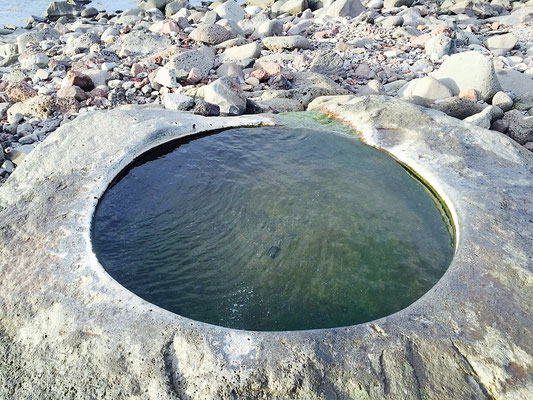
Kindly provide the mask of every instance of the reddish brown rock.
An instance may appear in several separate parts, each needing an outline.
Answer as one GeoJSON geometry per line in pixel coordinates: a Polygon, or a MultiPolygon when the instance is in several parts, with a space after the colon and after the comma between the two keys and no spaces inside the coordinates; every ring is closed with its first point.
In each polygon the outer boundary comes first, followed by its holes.
{"type": "Polygon", "coordinates": [[[90,92],[88,94],[89,98],[93,99],[96,98],[107,98],[107,93],[103,90],[99,88],[95,88],[90,92]]]}
{"type": "Polygon", "coordinates": [[[410,41],[412,45],[417,46],[424,46],[427,41],[431,38],[431,35],[428,33],[417,36],[415,36],[411,37],[410,41]]]}
{"type": "Polygon", "coordinates": [[[481,100],[481,97],[480,92],[474,89],[464,89],[460,91],[459,96],[459,97],[468,99],[474,102],[477,102],[481,100]]]}
{"type": "Polygon", "coordinates": [[[9,84],[6,89],[6,93],[12,103],[22,102],[28,99],[37,95],[37,92],[31,85],[24,81],[20,81],[18,82],[14,82],[9,84]]]}
{"type": "Polygon", "coordinates": [[[62,87],[75,86],[79,86],[82,90],[87,91],[91,91],[95,86],[91,78],[87,75],[81,72],[70,70],[67,74],[63,81],[62,87]]]}
{"type": "Polygon", "coordinates": [[[268,80],[270,77],[270,76],[264,69],[260,68],[258,69],[256,69],[251,72],[250,76],[255,78],[259,80],[260,82],[264,82],[268,80]]]}
{"type": "Polygon", "coordinates": [[[134,63],[131,68],[130,72],[133,77],[135,77],[141,73],[144,72],[146,72],[146,68],[144,68],[141,64],[137,63],[134,63]]]}
{"type": "Polygon", "coordinates": [[[449,26],[443,25],[439,25],[431,31],[431,35],[433,36],[441,34],[444,34],[448,36],[451,34],[451,29],[449,26]]]}

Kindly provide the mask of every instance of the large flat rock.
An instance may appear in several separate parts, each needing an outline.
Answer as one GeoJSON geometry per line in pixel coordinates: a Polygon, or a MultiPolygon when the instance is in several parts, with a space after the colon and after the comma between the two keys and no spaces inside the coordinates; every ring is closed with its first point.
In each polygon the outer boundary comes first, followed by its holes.
{"type": "MultiPolygon", "coordinates": [[[[368,144],[383,150],[413,170],[431,185],[449,207],[457,230],[457,249],[452,265],[432,290],[406,309],[376,321],[338,329],[291,332],[249,332],[216,327],[181,317],[144,301],[115,282],[100,265],[91,249],[90,224],[96,203],[114,177],[138,155],[169,140],[209,130],[271,123],[269,119],[257,117],[206,118],[154,108],[128,108],[87,114],[61,127],[36,148],[0,189],[0,398],[157,399],[285,398],[326,399],[526,399],[532,392],[531,374],[533,339],[530,332],[533,300],[532,282],[533,206],[531,201],[533,160],[531,154],[503,134],[474,127],[433,110],[427,110],[392,98],[343,96],[317,99],[310,105],[351,125],[368,144]]],[[[279,124],[295,124],[300,118],[282,117],[279,124]]]]}

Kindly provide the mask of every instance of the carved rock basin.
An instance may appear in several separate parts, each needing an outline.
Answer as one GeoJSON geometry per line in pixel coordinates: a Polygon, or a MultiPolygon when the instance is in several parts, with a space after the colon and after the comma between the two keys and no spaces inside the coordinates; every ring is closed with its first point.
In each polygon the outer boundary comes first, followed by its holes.
{"type": "MultiPolygon", "coordinates": [[[[191,134],[232,127],[273,124],[273,120],[262,117],[204,118],[152,108],[127,108],[87,114],[60,128],[35,150],[0,189],[0,398],[135,398],[139,399],[198,398],[350,398],[361,399],[526,398],[532,392],[531,373],[533,340],[530,333],[532,312],[533,180],[531,154],[503,136],[388,97],[342,97],[317,99],[311,106],[342,120],[358,132],[366,143],[386,152],[416,172],[438,193],[450,210],[456,229],[456,253],[446,273],[429,292],[405,309],[381,319],[344,328],[285,332],[239,331],[196,322],[154,306],[126,290],[105,272],[92,251],[90,228],[95,205],[114,177],[138,156],[157,145],[191,134]]],[[[290,126],[291,116],[276,121],[290,126]]]]}

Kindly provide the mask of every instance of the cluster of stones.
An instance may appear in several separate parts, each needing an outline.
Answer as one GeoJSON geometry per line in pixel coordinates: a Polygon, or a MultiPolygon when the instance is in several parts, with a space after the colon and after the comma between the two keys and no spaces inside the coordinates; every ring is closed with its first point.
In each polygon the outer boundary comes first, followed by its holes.
{"type": "Polygon", "coordinates": [[[206,115],[298,111],[305,110],[311,101],[320,96],[350,94],[360,95],[381,94],[396,96],[425,107],[431,107],[481,127],[502,132],[533,151],[533,1],[493,0],[483,1],[342,0],[231,0],[202,4],[181,0],[149,0],[140,2],[137,8],[110,14],[85,5],[86,1],[51,2],[44,19],[32,17],[25,28],[0,29],[0,115],[3,121],[0,136],[0,182],[4,181],[30,151],[60,125],[89,110],[111,108],[124,104],[160,103],[168,109],[206,115]]]}

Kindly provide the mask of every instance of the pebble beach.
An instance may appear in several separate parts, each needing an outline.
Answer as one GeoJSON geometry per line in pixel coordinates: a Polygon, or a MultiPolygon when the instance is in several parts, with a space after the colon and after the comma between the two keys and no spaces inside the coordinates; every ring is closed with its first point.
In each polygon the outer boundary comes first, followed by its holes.
{"type": "Polygon", "coordinates": [[[500,131],[533,152],[533,1],[495,0],[491,1],[335,0],[257,0],[204,3],[186,1],[147,0],[127,10],[104,11],[87,1],[51,2],[43,16],[29,16],[23,26],[7,24],[0,31],[0,183],[4,182],[29,153],[60,126],[91,110],[110,109],[127,104],[160,104],[169,110],[182,111],[208,116],[304,111],[317,97],[331,95],[389,95],[425,107],[429,107],[483,128],[500,131]]]}

